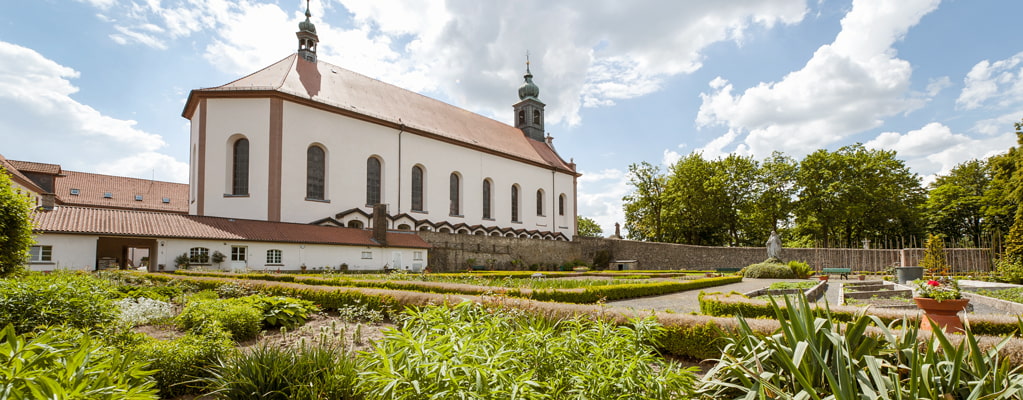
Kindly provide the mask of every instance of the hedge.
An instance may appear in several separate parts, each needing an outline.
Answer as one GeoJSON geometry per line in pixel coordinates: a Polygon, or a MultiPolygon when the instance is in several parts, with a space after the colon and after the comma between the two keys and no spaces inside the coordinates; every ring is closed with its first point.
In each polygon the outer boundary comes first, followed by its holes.
{"type": "MultiPolygon", "coordinates": [[[[699,299],[701,312],[706,315],[723,317],[742,316],[748,319],[755,318],[767,318],[774,319],[776,315],[768,301],[748,298],[740,294],[724,294],[716,293],[710,294],[700,292],[699,299]]],[[[899,320],[906,320],[915,324],[919,323],[920,313],[916,310],[903,310],[868,307],[869,308],[846,306],[828,306],[833,319],[849,322],[859,313],[866,312],[877,317],[886,324],[899,320]]],[[[967,319],[974,333],[981,335],[1003,336],[1008,335],[1020,336],[1020,320],[1016,317],[992,315],[973,315],[967,319]]]]}
{"type": "Polygon", "coordinates": [[[625,284],[589,287],[581,290],[575,289],[549,290],[534,290],[528,297],[535,300],[585,304],[596,303],[600,301],[610,301],[673,293],[740,282],[743,277],[722,277],[708,278],[682,282],[662,282],[646,284],[625,284]]]}

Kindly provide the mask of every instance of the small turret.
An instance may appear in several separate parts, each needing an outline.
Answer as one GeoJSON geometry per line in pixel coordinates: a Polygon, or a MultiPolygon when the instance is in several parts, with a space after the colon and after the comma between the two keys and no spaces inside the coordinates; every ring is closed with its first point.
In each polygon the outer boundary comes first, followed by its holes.
{"type": "Polygon", "coordinates": [[[315,25],[310,21],[311,13],[309,10],[309,0],[307,0],[307,8],[305,12],[306,19],[299,23],[299,30],[296,34],[299,42],[298,54],[304,59],[311,62],[316,62],[316,47],[318,43],[318,37],[316,33],[315,25]]]}
{"type": "Polygon", "coordinates": [[[525,135],[534,140],[545,142],[544,117],[544,112],[545,104],[538,99],[540,89],[532,80],[533,76],[530,70],[530,63],[527,52],[526,71],[524,78],[525,82],[519,87],[518,92],[520,102],[514,106],[515,118],[515,127],[521,129],[525,135]]]}

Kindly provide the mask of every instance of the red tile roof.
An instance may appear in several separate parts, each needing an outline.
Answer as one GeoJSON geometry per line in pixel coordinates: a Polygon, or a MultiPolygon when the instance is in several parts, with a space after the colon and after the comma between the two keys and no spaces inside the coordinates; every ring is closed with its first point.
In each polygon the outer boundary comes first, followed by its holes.
{"type": "Polygon", "coordinates": [[[189,188],[187,184],[175,183],[71,171],[63,171],[63,175],[57,177],[55,183],[55,193],[60,204],[81,206],[115,208],[185,213],[188,213],[189,188]],[[71,189],[78,189],[79,195],[71,195],[71,189]],[[105,198],[105,193],[111,193],[111,198],[105,198]],[[142,200],[135,200],[138,195],[142,195],[142,200]],[[163,202],[164,197],[168,199],[168,203],[163,202]]]}
{"type": "Polygon", "coordinates": [[[40,187],[33,181],[27,177],[16,167],[14,165],[17,161],[8,160],[1,155],[0,156],[0,167],[10,175],[13,180],[22,186],[39,194],[43,194],[47,192],[40,187]]]}
{"type": "Polygon", "coordinates": [[[54,175],[62,173],[60,165],[25,161],[9,160],[14,167],[25,172],[34,172],[54,175]]]}
{"type": "Polygon", "coordinates": [[[464,146],[513,158],[575,174],[574,169],[567,163],[548,145],[528,138],[517,128],[425,96],[362,75],[322,61],[311,63],[294,54],[253,74],[219,87],[192,90],[182,115],[188,119],[193,114],[201,97],[223,97],[260,95],[258,92],[276,92],[326,105],[335,109],[364,116],[377,123],[398,127],[407,131],[442,140],[452,141],[464,146]]]}
{"type": "MultiPolygon", "coordinates": [[[[165,238],[176,238],[298,243],[348,245],[380,247],[372,238],[371,230],[301,224],[187,215],[173,213],[86,207],[60,206],[51,211],[38,211],[34,214],[38,232],[165,238]]],[[[388,247],[415,248],[430,248],[431,246],[416,234],[409,232],[387,232],[388,247]]]]}

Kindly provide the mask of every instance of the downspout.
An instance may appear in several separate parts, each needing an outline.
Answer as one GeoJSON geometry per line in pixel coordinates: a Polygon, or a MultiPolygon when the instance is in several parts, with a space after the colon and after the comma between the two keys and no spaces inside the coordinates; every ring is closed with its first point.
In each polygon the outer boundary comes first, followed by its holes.
{"type": "Polygon", "coordinates": [[[552,167],[552,182],[551,187],[552,203],[550,209],[551,220],[552,234],[557,232],[559,228],[556,221],[557,217],[558,195],[555,189],[556,185],[556,169],[552,167]]]}
{"type": "Polygon", "coordinates": [[[399,117],[398,150],[398,172],[397,176],[398,182],[398,188],[397,192],[398,196],[397,205],[397,210],[395,215],[400,215],[402,212],[402,185],[401,178],[403,169],[402,168],[402,135],[404,131],[405,126],[399,117]]]}

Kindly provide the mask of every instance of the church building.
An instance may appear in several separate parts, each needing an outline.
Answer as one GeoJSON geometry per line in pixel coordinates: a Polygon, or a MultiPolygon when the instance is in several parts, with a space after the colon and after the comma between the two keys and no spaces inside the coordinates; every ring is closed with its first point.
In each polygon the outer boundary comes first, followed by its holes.
{"type": "Polygon", "coordinates": [[[545,108],[527,62],[524,82],[518,89],[518,102],[513,105],[515,122],[512,126],[324,62],[317,58],[318,36],[307,7],[305,20],[298,25],[298,52],[252,74],[225,85],[191,91],[182,115],[191,121],[189,215],[360,228],[370,228],[374,207],[383,204],[387,229],[571,241],[576,231],[576,167],[558,155],[544,129],[545,108]]]}

